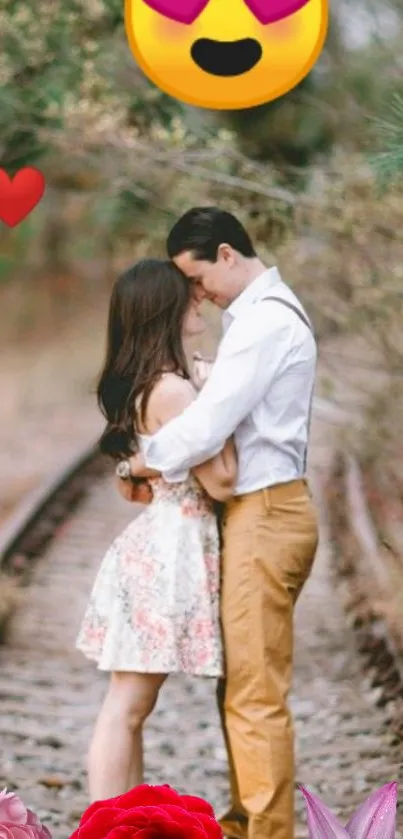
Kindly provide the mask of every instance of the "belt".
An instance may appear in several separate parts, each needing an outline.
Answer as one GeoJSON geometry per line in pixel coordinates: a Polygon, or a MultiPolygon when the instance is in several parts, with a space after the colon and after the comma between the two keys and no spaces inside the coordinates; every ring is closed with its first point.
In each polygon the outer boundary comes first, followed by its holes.
{"type": "Polygon", "coordinates": [[[253,492],[235,496],[227,503],[231,506],[235,505],[244,504],[250,501],[252,502],[261,496],[265,497],[269,501],[274,504],[290,500],[307,493],[310,495],[309,487],[306,478],[300,478],[289,482],[270,486],[262,488],[253,492]]]}

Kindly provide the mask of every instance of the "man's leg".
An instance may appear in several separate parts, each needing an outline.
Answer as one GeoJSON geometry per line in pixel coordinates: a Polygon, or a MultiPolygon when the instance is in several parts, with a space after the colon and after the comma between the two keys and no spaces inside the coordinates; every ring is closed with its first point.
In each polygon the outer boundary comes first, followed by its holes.
{"type": "Polygon", "coordinates": [[[218,679],[216,695],[222,730],[228,758],[230,789],[231,805],[229,810],[224,815],[219,818],[219,822],[225,836],[234,839],[246,839],[247,834],[248,818],[247,813],[242,804],[237,780],[233,756],[230,742],[226,725],[224,704],[225,700],[226,686],[226,679],[218,679]]]}
{"type": "MultiPolygon", "coordinates": [[[[231,837],[231,839],[246,839],[248,818],[246,812],[241,803],[238,785],[230,743],[226,726],[224,705],[226,688],[226,682],[225,678],[220,678],[217,683],[216,696],[222,731],[227,754],[229,774],[231,806],[227,812],[219,818],[219,822],[226,837],[231,837]]],[[[223,549],[223,524],[225,517],[225,508],[223,504],[216,503],[215,507],[216,511],[220,542],[220,550],[221,556],[223,549]]]]}
{"type": "Polygon", "coordinates": [[[309,491],[303,481],[299,481],[235,499],[228,507],[224,535],[222,604],[222,618],[227,671],[225,703],[226,725],[235,767],[241,802],[249,817],[248,826],[248,839],[294,839],[294,766],[292,721],[287,702],[292,677],[293,623],[294,605],[312,566],[317,544],[317,522],[309,491]]]}

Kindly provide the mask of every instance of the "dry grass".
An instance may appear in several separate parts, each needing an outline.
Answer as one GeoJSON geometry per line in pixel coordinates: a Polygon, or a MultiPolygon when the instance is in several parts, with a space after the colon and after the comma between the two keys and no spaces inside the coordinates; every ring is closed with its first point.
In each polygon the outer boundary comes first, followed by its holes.
{"type": "Polygon", "coordinates": [[[16,580],[0,572],[0,643],[4,643],[7,638],[7,634],[10,627],[10,623],[15,612],[21,602],[22,597],[22,593],[16,580]]]}

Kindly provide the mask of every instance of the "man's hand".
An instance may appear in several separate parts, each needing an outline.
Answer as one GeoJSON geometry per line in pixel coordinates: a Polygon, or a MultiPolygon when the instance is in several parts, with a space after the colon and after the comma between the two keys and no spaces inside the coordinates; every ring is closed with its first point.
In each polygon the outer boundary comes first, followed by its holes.
{"type": "Polygon", "coordinates": [[[129,480],[124,480],[117,477],[117,487],[119,492],[124,499],[132,503],[150,504],[153,498],[152,488],[149,483],[145,480],[140,483],[134,483],[129,480]]]}
{"type": "Polygon", "coordinates": [[[201,390],[210,375],[214,360],[202,357],[200,353],[196,352],[193,355],[193,383],[198,390],[201,390]]]}

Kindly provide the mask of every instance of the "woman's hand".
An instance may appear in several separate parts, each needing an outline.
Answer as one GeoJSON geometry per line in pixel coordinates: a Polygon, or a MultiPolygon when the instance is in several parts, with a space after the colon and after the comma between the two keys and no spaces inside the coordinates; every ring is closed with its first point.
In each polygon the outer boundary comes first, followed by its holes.
{"type": "Polygon", "coordinates": [[[129,480],[125,480],[118,478],[117,481],[117,487],[120,494],[126,501],[133,503],[138,503],[146,505],[151,503],[153,496],[152,489],[148,481],[146,480],[134,483],[129,480]]]}

